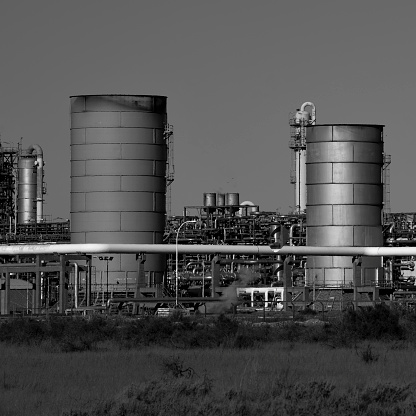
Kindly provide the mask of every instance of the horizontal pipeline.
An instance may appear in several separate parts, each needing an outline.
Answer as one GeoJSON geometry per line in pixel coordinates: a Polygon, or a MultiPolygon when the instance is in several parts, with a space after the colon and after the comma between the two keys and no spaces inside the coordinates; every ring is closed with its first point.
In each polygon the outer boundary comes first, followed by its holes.
{"type": "Polygon", "coordinates": [[[175,254],[177,249],[178,253],[197,254],[235,254],[258,255],[274,255],[274,251],[269,246],[237,245],[233,246],[229,245],[202,245],[149,244],[111,244],[88,243],[84,244],[32,244],[0,245],[0,255],[25,255],[48,254],[99,254],[110,253],[115,254],[119,253],[126,254],[156,253],[167,254],[175,254]]]}
{"type": "Polygon", "coordinates": [[[179,253],[196,254],[230,254],[271,256],[276,255],[299,255],[304,256],[308,255],[321,256],[416,256],[416,247],[328,247],[322,246],[318,247],[306,246],[284,246],[281,248],[272,248],[266,245],[262,246],[248,245],[195,245],[155,244],[109,244],[87,243],[85,244],[28,244],[0,245],[0,255],[72,254],[90,254],[88,255],[110,253],[115,254],[119,253],[128,254],[152,253],[171,254],[179,253]]]}

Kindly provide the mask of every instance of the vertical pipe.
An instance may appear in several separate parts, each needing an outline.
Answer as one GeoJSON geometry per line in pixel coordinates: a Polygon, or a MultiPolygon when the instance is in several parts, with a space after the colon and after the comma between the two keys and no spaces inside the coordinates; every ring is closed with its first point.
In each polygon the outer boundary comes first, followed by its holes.
{"type": "Polygon", "coordinates": [[[59,255],[60,259],[59,284],[59,311],[60,313],[64,313],[66,308],[66,301],[67,291],[65,285],[66,281],[65,276],[66,267],[65,269],[65,260],[66,256],[64,255],[59,255]]]}
{"type": "Polygon", "coordinates": [[[35,288],[35,298],[34,307],[35,313],[40,314],[41,310],[41,282],[40,261],[40,257],[38,254],[36,257],[36,267],[35,288]]]}
{"type": "Polygon", "coordinates": [[[79,304],[79,268],[78,263],[74,262],[71,262],[70,265],[73,266],[74,266],[74,305],[75,309],[78,308],[79,304]]]}
{"type": "Polygon", "coordinates": [[[109,293],[109,260],[107,257],[106,262],[106,300],[108,303],[110,298],[109,293]]]}
{"type": "Polygon", "coordinates": [[[7,268],[5,270],[4,268],[5,278],[5,284],[4,299],[2,315],[6,315],[10,314],[10,274],[7,268]]]}
{"type": "Polygon", "coordinates": [[[212,276],[211,280],[212,288],[211,296],[212,298],[216,298],[217,296],[215,290],[218,285],[219,287],[220,277],[220,262],[221,258],[219,255],[215,255],[212,260],[211,265],[211,270],[212,276]]]}
{"type": "Polygon", "coordinates": [[[100,274],[100,286],[102,305],[105,305],[105,295],[103,281],[103,272],[101,269],[100,274]]]}
{"type": "Polygon", "coordinates": [[[86,306],[90,306],[91,304],[91,294],[92,276],[91,257],[88,257],[87,266],[86,285],[86,306]]]}

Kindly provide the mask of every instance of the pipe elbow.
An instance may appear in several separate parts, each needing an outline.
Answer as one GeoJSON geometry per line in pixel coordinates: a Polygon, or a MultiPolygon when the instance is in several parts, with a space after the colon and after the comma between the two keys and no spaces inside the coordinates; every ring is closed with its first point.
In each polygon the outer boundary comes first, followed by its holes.
{"type": "Polygon", "coordinates": [[[305,111],[305,108],[308,106],[310,106],[312,109],[314,111],[316,107],[315,107],[314,103],[310,102],[307,102],[303,103],[300,110],[303,111],[305,111]]]}
{"type": "Polygon", "coordinates": [[[304,102],[301,107],[301,111],[305,111],[305,108],[309,106],[311,107],[311,115],[312,121],[311,119],[311,124],[315,124],[316,122],[316,108],[314,104],[315,103],[309,102],[304,102]]]}
{"type": "Polygon", "coordinates": [[[43,167],[43,151],[42,149],[39,145],[35,144],[34,144],[29,146],[28,151],[31,153],[35,153],[37,157],[37,159],[38,167],[41,168],[43,167]]]}

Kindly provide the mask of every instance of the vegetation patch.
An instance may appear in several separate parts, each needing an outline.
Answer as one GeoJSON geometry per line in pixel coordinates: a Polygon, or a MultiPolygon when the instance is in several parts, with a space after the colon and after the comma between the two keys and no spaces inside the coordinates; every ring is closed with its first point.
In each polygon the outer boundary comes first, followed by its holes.
{"type": "Polygon", "coordinates": [[[98,316],[88,319],[55,317],[45,320],[23,318],[13,319],[0,324],[0,342],[21,345],[40,345],[45,344],[57,351],[70,352],[98,350],[102,344],[109,342],[116,345],[121,349],[129,349],[155,345],[170,347],[177,349],[192,348],[235,348],[239,349],[258,348],[267,343],[278,341],[313,343],[323,343],[335,348],[354,347],[356,343],[367,340],[402,341],[407,339],[411,342],[416,341],[416,319],[414,314],[404,314],[382,305],[378,305],[374,308],[364,308],[357,311],[348,310],[330,323],[321,321],[309,309],[299,316],[304,319],[296,322],[288,320],[274,323],[242,321],[226,315],[220,315],[216,318],[190,317],[179,314],[166,318],[147,316],[143,319],[131,318],[109,318],[98,316]]]}
{"type": "Polygon", "coordinates": [[[19,403],[22,412],[12,413],[15,405],[6,408],[6,414],[30,414],[80,416],[121,415],[263,415],[411,415],[416,414],[416,401],[413,393],[416,382],[416,369],[412,368],[416,326],[416,319],[413,313],[381,306],[375,308],[344,312],[337,318],[323,320],[309,311],[299,315],[299,319],[252,320],[230,315],[213,317],[173,315],[167,318],[148,316],[143,318],[95,316],[91,318],[53,317],[49,319],[18,318],[0,322],[0,347],[5,351],[0,356],[3,372],[0,384],[0,404],[19,403]],[[403,374],[411,375],[403,380],[403,374]]]}
{"type": "Polygon", "coordinates": [[[215,389],[213,380],[206,376],[200,377],[193,375],[184,377],[173,371],[171,377],[140,384],[133,384],[124,389],[120,394],[88,411],[79,411],[73,410],[63,413],[63,416],[130,416],[142,414],[152,416],[178,415],[185,416],[203,415],[256,416],[260,414],[267,416],[280,415],[284,416],[339,415],[414,415],[416,404],[409,385],[376,384],[360,388],[353,388],[344,393],[337,391],[335,386],[328,382],[320,381],[299,382],[287,384],[271,379],[269,385],[274,386],[271,391],[225,389],[221,391],[215,389]]]}

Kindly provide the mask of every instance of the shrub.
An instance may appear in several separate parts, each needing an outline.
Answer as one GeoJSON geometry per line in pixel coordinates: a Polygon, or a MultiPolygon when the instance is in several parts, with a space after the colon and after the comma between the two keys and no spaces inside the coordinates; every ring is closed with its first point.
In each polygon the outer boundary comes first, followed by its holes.
{"type": "Polygon", "coordinates": [[[403,335],[403,331],[399,323],[399,315],[388,307],[383,305],[377,305],[374,307],[363,308],[357,311],[351,310],[346,311],[343,317],[339,330],[346,332],[350,337],[358,340],[369,339],[374,339],[378,340],[383,339],[395,340],[400,339],[403,335]]]}
{"type": "Polygon", "coordinates": [[[44,322],[33,319],[20,318],[4,322],[0,325],[0,341],[16,344],[32,345],[40,343],[46,336],[46,329],[44,322]]]}
{"type": "Polygon", "coordinates": [[[233,319],[231,319],[222,313],[214,322],[214,328],[218,331],[224,335],[234,335],[237,331],[239,327],[239,325],[237,321],[233,319]]]}
{"type": "Polygon", "coordinates": [[[291,342],[299,341],[304,333],[306,328],[296,323],[290,322],[288,322],[288,323],[279,328],[276,329],[278,339],[282,341],[286,341],[291,342]]]}
{"type": "Polygon", "coordinates": [[[360,349],[356,345],[355,347],[357,355],[367,364],[369,364],[377,362],[379,358],[379,354],[374,351],[373,347],[369,344],[368,344],[366,348],[360,349]]]}
{"type": "Polygon", "coordinates": [[[313,316],[317,315],[318,311],[311,309],[309,306],[305,308],[297,311],[297,314],[303,316],[313,316]]]}
{"type": "Polygon", "coordinates": [[[190,378],[196,373],[191,367],[185,367],[182,360],[177,356],[172,356],[163,360],[161,366],[162,372],[165,376],[177,378],[183,377],[190,378]]]}

